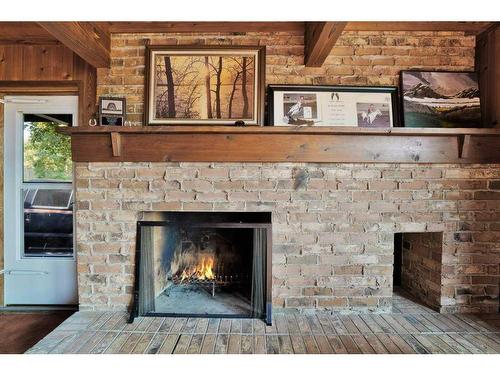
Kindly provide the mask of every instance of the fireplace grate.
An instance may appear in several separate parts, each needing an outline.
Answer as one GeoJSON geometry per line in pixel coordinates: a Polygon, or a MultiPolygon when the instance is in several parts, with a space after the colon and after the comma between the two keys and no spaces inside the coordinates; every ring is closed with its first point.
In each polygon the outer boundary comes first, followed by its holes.
{"type": "Polygon", "coordinates": [[[250,283],[250,274],[241,274],[227,275],[216,275],[214,279],[185,278],[180,277],[175,275],[170,280],[173,284],[178,285],[191,285],[198,286],[202,288],[209,288],[212,297],[215,297],[215,293],[217,288],[221,288],[244,283],[250,283]]]}

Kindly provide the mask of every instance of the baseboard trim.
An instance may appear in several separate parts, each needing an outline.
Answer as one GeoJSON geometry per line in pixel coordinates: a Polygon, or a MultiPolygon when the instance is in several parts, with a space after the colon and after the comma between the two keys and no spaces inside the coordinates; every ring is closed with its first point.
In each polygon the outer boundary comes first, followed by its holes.
{"type": "Polygon", "coordinates": [[[16,312],[20,313],[29,312],[39,312],[62,311],[78,311],[78,305],[11,305],[7,306],[0,306],[0,312],[16,312]]]}

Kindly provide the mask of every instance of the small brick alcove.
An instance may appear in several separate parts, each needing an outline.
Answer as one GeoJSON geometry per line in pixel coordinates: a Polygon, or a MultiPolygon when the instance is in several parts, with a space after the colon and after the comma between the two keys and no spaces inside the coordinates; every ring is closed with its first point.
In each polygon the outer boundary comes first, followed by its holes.
{"type": "Polygon", "coordinates": [[[439,311],[441,304],[441,297],[443,258],[443,232],[422,232],[420,233],[399,233],[395,235],[395,249],[394,286],[402,289],[418,299],[421,303],[439,311]]]}

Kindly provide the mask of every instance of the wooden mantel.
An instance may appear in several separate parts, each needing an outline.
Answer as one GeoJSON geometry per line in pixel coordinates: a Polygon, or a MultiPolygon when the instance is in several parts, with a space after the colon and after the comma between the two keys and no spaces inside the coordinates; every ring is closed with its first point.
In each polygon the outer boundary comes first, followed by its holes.
{"type": "Polygon", "coordinates": [[[103,126],[101,127],[88,127],[60,128],[59,132],[72,136],[72,160],[78,162],[110,162],[115,161],[138,162],[182,161],[191,162],[350,162],[415,163],[500,163],[500,129],[460,129],[410,128],[370,129],[351,127],[258,127],[206,126],[161,126],[127,127],[103,126]]]}

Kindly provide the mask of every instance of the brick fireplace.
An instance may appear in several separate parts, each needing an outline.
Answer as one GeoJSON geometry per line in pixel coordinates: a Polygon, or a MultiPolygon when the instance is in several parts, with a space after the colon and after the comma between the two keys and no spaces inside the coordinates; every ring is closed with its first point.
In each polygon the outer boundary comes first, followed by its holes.
{"type": "Polygon", "coordinates": [[[442,312],[496,312],[498,308],[498,227],[500,203],[498,197],[499,165],[412,164],[214,163],[138,163],[79,163],[75,167],[78,268],[80,307],[86,310],[125,310],[130,309],[134,282],[134,261],[136,224],[145,211],[198,211],[271,212],[273,232],[272,267],[272,300],[274,309],[286,309],[306,312],[316,310],[370,311],[377,312],[390,311],[393,283],[394,233],[440,233],[442,251],[439,280],[435,281],[439,296],[435,307],[442,312]]]}
{"type": "MultiPolygon", "coordinates": [[[[75,168],[78,265],[80,308],[90,310],[127,310],[131,305],[134,277],[136,223],[148,211],[272,212],[272,308],[306,312],[316,310],[369,311],[379,312],[390,311],[393,287],[394,237],[395,233],[415,234],[417,243],[410,246],[421,254],[429,252],[422,246],[426,233],[441,240],[432,242],[438,264],[426,263],[433,270],[428,303],[442,312],[498,312],[499,266],[499,164],[423,164],[427,160],[456,158],[456,138],[438,143],[439,137],[415,138],[417,146],[406,139],[395,140],[393,145],[406,143],[397,150],[396,163],[294,163],[171,162],[167,160],[199,160],[199,152],[213,152],[202,147],[183,152],[183,148],[200,135],[166,134],[141,134],[147,144],[161,137],[170,144],[160,151],[163,162],[140,162],[151,147],[138,153],[136,134],[123,133],[112,145],[123,144],[123,150],[111,150],[107,138],[82,134],[79,142],[105,160],[115,160],[130,149],[129,162],[77,162],[75,168]],[[411,151],[416,147],[421,154],[446,146],[415,165],[401,162],[417,161],[411,151]]],[[[476,39],[461,32],[406,32],[345,31],[321,67],[304,67],[304,36],[302,31],[270,32],[179,34],[171,33],[113,34],[111,38],[111,67],[97,70],[97,95],[127,97],[127,119],[136,124],[143,123],[145,43],[169,45],[266,45],[266,84],[284,84],[398,85],[400,71],[407,69],[473,71],[476,39]]],[[[418,259],[407,258],[406,281],[413,294],[422,297],[424,281],[411,277],[424,269],[418,259]]],[[[311,153],[320,154],[323,134],[307,140],[311,153]]],[[[210,142],[231,145],[231,140],[241,136],[221,134],[210,142]]],[[[335,161],[336,150],[326,155],[325,159],[335,161]]],[[[291,153],[296,156],[303,150],[298,146],[291,153]]],[[[472,142],[477,149],[484,145],[472,142]]],[[[342,139],[340,134],[329,140],[342,139]]]]}

